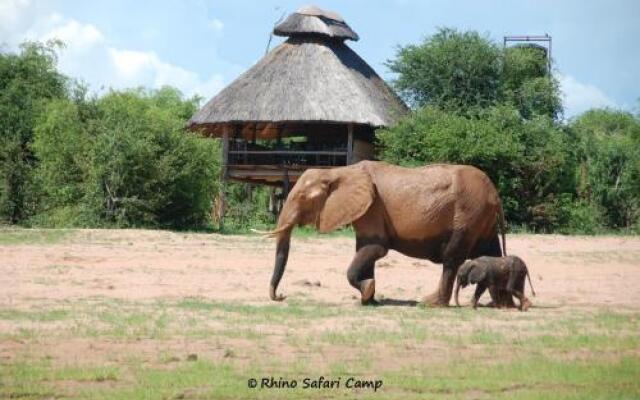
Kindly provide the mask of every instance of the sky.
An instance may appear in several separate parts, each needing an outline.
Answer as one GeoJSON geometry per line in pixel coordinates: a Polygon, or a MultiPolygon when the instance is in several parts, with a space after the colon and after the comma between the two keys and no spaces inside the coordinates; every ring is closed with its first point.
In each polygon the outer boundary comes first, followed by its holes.
{"type": "MultiPolygon", "coordinates": [[[[271,0],[154,0],[93,0],[0,0],[0,45],[3,51],[16,51],[22,41],[58,38],[67,44],[58,59],[62,72],[85,81],[93,92],[102,93],[110,88],[118,89],[136,86],[160,87],[164,85],[175,86],[188,96],[197,94],[209,99],[265,55],[271,30],[278,19],[305,5],[309,1],[271,0]]],[[[441,27],[478,31],[500,44],[504,35],[552,35],[554,71],[561,85],[566,117],[572,117],[592,107],[609,107],[639,112],[640,103],[640,0],[517,0],[317,0],[313,4],[339,13],[360,36],[360,41],[347,43],[385,79],[394,78],[384,63],[396,54],[398,46],[418,43],[441,27]]],[[[282,42],[283,38],[273,37],[271,48],[282,42]]]]}

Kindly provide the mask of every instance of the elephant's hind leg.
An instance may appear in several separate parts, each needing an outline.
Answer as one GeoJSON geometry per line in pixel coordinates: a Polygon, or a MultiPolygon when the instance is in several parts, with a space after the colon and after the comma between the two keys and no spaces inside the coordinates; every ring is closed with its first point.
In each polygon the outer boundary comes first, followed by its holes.
{"type": "Polygon", "coordinates": [[[443,255],[443,270],[438,287],[435,292],[423,298],[423,303],[433,306],[448,306],[451,298],[455,279],[459,267],[466,259],[469,252],[469,248],[464,232],[459,231],[453,233],[445,248],[443,255]]]}
{"type": "Polygon", "coordinates": [[[347,276],[349,283],[361,293],[361,303],[365,305],[374,303],[375,285],[374,271],[375,261],[387,254],[387,249],[381,245],[369,244],[359,248],[347,272],[347,276]]]}

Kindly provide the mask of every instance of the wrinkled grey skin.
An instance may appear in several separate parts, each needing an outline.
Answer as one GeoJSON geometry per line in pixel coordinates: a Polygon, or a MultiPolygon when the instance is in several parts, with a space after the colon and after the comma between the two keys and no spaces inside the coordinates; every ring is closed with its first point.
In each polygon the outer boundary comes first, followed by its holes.
{"type": "Polygon", "coordinates": [[[532,293],[535,297],[535,292],[533,288],[527,267],[523,260],[516,256],[498,257],[483,256],[475,259],[466,261],[460,268],[457,275],[457,282],[455,290],[455,303],[459,306],[458,296],[460,287],[465,287],[470,284],[477,284],[475,293],[472,300],[473,309],[477,307],[478,301],[485,290],[489,289],[493,305],[497,307],[514,307],[512,295],[519,299],[519,309],[524,312],[531,306],[531,302],[524,294],[525,278],[528,278],[532,293]]]}

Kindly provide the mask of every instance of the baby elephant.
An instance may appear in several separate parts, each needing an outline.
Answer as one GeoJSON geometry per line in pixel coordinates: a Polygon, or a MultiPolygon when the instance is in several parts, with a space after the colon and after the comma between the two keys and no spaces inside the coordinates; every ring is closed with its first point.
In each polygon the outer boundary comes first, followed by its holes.
{"type": "Polygon", "coordinates": [[[457,283],[455,291],[455,303],[459,306],[458,296],[460,287],[465,287],[470,284],[478,284],[473,299],[473,308],[475,309],[481,296],[488,287],[493,301],[496,306],[513,305],[512,296],[517,297],[520,303],[519,309],[524,312],[531,306],[531,302],[524,296],[525,275],[529,280],[533,296],[536,296],[533,288],[526,264],[517,256],[497,257],[483,256],[475,259],[466,261],[460,268],[457,275],[457,283]]]}

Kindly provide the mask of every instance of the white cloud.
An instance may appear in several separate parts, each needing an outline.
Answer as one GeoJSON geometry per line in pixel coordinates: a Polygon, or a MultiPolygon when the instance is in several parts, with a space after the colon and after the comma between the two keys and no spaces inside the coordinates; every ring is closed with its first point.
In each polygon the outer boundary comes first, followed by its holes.
{"type": "Polygon", "coordinates": [[[2,0],[0,3],[0,41],[9,44],[13,39],[16,33],[17,32],[24,29],[30,25],[35,14],[35,10],[31,6],[30,0],[2,0]]]}
{"type": "MultiPolygon", "coordinates": [[[[87,82],[94,91],[100,92],[107,88],[121,89],[129,87],[144,86],[156,88],[166,85],[177,87],[187,96],[198,95],[209,98],[222,89],[224,82],[222,75],[216,74],[203,79],[196,73],[161,59],[155,52],[134,50],[114,46],[96,26],[65,17],[57,13],[40,14],[36,7],[31,4],[30,0],[0,0],[0,39],[12,49],[16,49],[20,43],[26,40],[46,41],[52,39],[61,39],[66,45],[59,55],[59,67],[62,72],[87,82]]],[[[211,23],[212,28],[219,31],[223,29],[223,23],[215,18],[211,23]]]]}
{"type": "Polygon", "coordinates": [[[209,22],[209,27],[215,31],[222,31],[224,28],[224,23],[220,20],[215,18],[210,21],[209,22]]]}
{"type": "Polygon", "coordinates": [[[101,32],[95,26],[88,24],[82,24],[74,20],[66,20],[57,14],[53,14],[52,19],[54,25],[51,30],[37,38],[45,41],[51,39],[61,39],[69,48],[87,48],[99,44],[104,43],[104,38],[101,32]],[[55,23],[60,21],[60,25],[55,23]]]}
{"type": "Polygon", "coordinates": [[[616,102],[595,86],[590,84],[582,83],[577,80],[571,75],[561,75],[558,76],[564,100],[565,113],[567,117],[572,117],[592,108],[612,107],[613,108],[617,107],[616,102]]]}
{"type": "Polygon", "coordinates": [[[188,95],[198,94],[208,98],[223,88],[223,80],[221,75],[215,74],[206,81],[202,81],[196,73],[163,61],[153,52],[147,52],[109,48],[108,52],[113,64],[118,81],[124,86],[141,85],[156,87],[167,85],[176,86],[188,95]]]}

